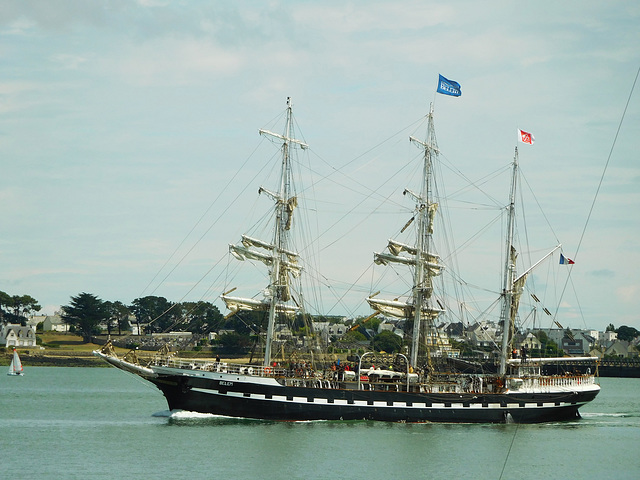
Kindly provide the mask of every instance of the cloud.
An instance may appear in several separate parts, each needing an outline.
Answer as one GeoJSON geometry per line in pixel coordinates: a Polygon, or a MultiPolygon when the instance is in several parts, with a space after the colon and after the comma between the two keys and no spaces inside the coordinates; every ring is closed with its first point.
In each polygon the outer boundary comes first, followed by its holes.
{"type": "MultiPolygon", "coordinates": [[[[343,222],[317,242],[341,241],[328,257],[322,251],[322,270],[335,263],[328,275],[347,283],[365,269],[396,222],[405,223],[407,203],[383,216],[364,217],[366,188],[402,202],[390,189],[405,172],[401,168],[417,152],[404,135],[371,154],[370,148],[418,121],[435,100],[438,140],[448,167],[480,180],[510,163],[517,126],[533,131],[538,141],[532,148],[520,148],[521,169],[544,210],[551,225],[568,252],[576,248],[636,70],[640,4],[587,2],[579,8],[546,0],[526,7],[510,2],[325,2],[168,2],[157,0],[87,2],[82,0],[0,2],[0,58],[7,74],[0,84],[0,138],[4,149],[0,193],[4,220],[12,234],[3,238],[0,270],[20,280],[20,289],[50,305],[82,290],[94,291],[104,298],[129,300],[152,278],[201,213],[228,183],[235,194],[250,184],[277,149],[256,156],[245,181],[229,180],[258,142],[257,128],[265,127],[293,96],[296,116],[314,155],[309,168],[319,175],[326,164],[353,172],[351,177],[313,185],[319,200],[336,199],[329,214],[343,222]],[[438,72],[463,83],[461,99],[433,97],[438,72]],[[343,213],[346,209],[362,215],[354,221],[343,213]]],[[[617,317],[638,315],[631,302],[637,291],[625,284],[638,272],[638,167],[634,133],[638,131],[637,94],[630,105],[572,277],[581,298],[579,302],[595,326],[608,323],[612,306],[601,299],[621,296],[615,307],[617,317]]],[[[497,210],[465,210],[469,220],[455,227],[458,246],[474,232],[484,232],[480,241],[463,249],[462,273],[484,288],[499,288],[501,264],[489,255],[500,250],[500,225],[481,231],[485,218],[495,218],[497,210]]],[[[234,203],[231,193],[214,215],[234,207],[194,254],[199,268],[211,252],[225,254],[227,245],[249,224],[237,203],[255,201],[245,190],[234,203]]],[[[482,187],[501,208],[509,191],[502,177],[482,187]]],[[[363,309],[366,285],[362,285],[350,310],[363,309]]],[[[166,298],[179,299],[184,291],[167,287],[166,298]]],[[[405,187],[413,188],[415,179],[407,175],[405,187]]],[[[538,228],[530,225],[527,235],[536,236],[538,228]]],[[[531,250],[547,246],[531,241],[531,250]]]]}
{"type": "Polygon", "coordinates": [[[589,275],[601,278],[614,278],[616,275],[614,271],[609,269],[602,269],[600,270],[596,270],[588,272],[588,276],[589,275]]]}
{"type": "Polygon", "coordinates": [[[640,285],[625,285],[616,289],[616,295],[620,301],[629,304],[638,304],[640,297],[640,285]]]}
{"type": "Polygon", "coordinates": [[[0,35],[15,36],[24,36],[33,31],[36,26],[36,22],[30,19],[23,17],[21,17],[8,22],[4,28],[0,29],[0,35]]]}
{"type": "Polygon", "coordinates": [[[51,57],[51,61],[58,65],[62,68],[67,69],[76,70],[84,63],[88,60],[87,57],[82,55],[64,54],[58,53],[60,54],[55,54],[51,57]]]}
{"type": "Polygon", "coordinates": [[[139,86],[187,86],[196,83],[205,83],[213,80],[231,76],[238,72],[243,64],[243,57],[235,52],[221,47],[208,40],[188,38],[169,37],[161,39],[156,39],[140,44],[127,44],[125,50],[126,54],[109,57],[102,66],[103,71],[118,74],[122,81],[139,86]]]}

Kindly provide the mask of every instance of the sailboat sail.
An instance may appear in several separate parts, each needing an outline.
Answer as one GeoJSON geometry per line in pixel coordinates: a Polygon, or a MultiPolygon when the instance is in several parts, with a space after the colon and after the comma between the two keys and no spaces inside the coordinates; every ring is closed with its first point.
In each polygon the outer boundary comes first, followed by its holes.
{"type": "Polygon", "coordinates": [[[23,375],[23,367],[17,351],[14,348],[12,359],[9,368],[8,375],[23,375]]]}

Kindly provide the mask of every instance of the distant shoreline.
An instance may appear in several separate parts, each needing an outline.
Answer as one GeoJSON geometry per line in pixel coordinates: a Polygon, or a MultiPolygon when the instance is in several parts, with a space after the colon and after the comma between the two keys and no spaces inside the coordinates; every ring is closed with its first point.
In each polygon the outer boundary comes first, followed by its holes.
{"type": "MultiPolygon", "coordinates": [[[[98,357],[94,357],[92,354],[88,355],[79,352],[79,354],[55,354],[51,355],[46,353],[26,353],[18,350],[22,363],[25,368],[36,366],[71,367],[108,367],[109,365],[98,357]]],[[[0,357],[0,366],[9,366],[11,358],[11,353],[7,352],[0,357]]]]}
{"type": "MultiPolygon", "coordinates": [[[[59,367],[92,367],[101,368],[111,366],[99,358],[94,356],[92,351],[78,351],[74,352],[70,351],[34,350],[27,349],[23,350],[18,350],[23,364],[26,368],[34,366],[59,367]]],[[[605,377],[630,378],[640,378],[640,361],[633,362],[626,359],[618,360],[606,360],[599,367],[599,377],[605,377]]],[[[11,352],[7,351],[2,355],[0,355],[0,366],[9,366],[11,358],[11,352]]],[[[99,345],[94,347],[98,349],[99,345]]]]}

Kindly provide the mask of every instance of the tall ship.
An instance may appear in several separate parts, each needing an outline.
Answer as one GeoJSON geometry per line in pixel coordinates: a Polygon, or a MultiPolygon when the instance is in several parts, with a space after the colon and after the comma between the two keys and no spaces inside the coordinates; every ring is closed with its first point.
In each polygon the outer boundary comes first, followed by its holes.
{"type": "Polygon", "coordinates": [[[410,288],[391,300],[375,293],[366,299],[372,310],[372,317],[380,315],[403,320],[411,339],[408,350],[385,363],[374,351],[354,355],[347,369],[312,345],[306,354],[297,352],[298,344],[285,345],[277,340],[282,321],[307,322],[313,332],[313,322],[298,282],[305,273],[300,253],[293,244],[291,235],[296,223],[298,199],[293,183],[291,156],[292,149],[307,149],[307,144],[295,138],[292,103],[287,99],[285,128],[282,134],[264,130],[259,131],[279,144],[279,182],[275,189],[260,188],[258,192],[272,199],[272,239],[243,235],[240,242],[229,246],[229,253],[235,260],[252,262],[268,271],[268,284],[262,291],[262,298],[235,296],[235,288],[220,295],[231,315],[247,312],[261,313],[266,319],[262,362],[236,363],[210,359],[182,358],[164,348],[148,363],[139,362],[134,355],[117,356],[110,342],[94,353],[115,367],[138,375],[158,388],[166,398],[169,409],[236,417],[289,421],[332,420],[368,420],[398,422],[512,422],[531,423],[574,419],[579,417],[579,408],[593,400],[600,390],[593,371],[553,374],[545,365],[563,363],[565,358],[531,358],[514,354],[515,321],[525,282],[532,269],[553,252],[524,272],[516,272],[516,252],[513,244],[519,152],[515,150],[511,178],[500,302],[501,341],[498,368],[492,372],[481,368],[457,369],[445,361],[448,342],[438,333],[437,322],[446,313],[445,302],[436,295],[434,283],[447,266],[433,249],[434,219],[439,212],[433,169],[439,155],[435,134],[433,107],[428,113],[426,139],[409,138],[421,151],[422,170],[416,191],[406,189],[403,195],[414,203],[411,227],[415,234],[412,243],[390,239],[384,251],[374,254],[374,261],[382,268],[397,268],[405,274],[410,288]]]}

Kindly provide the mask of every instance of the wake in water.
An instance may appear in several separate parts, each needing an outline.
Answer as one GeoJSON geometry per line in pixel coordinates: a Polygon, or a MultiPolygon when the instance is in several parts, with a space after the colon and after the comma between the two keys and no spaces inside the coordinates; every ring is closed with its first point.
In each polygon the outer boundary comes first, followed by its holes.
{"type": "MultiPolygon", "coordinates": [[[[239,417],[234,417],[205,413],[182,410],[163,410],[151,414],[154,417],[168,418],[170,424],[193,425],[206,425],[235,424],[271,424],[275,423],[279,424],[283,423],[294,424],[325,423],[330,423],[333,421],[321,420],[287,421],[286,422],[280,421],[239,417]]],[[[367,422],[363,420],[352,420],[350,421],[335,421],[338,423],[344,424],[363,423],[367,422]]]]}
{"type": "Polygon", "coordinates": [[[622,413],[601,413],[591,412],[589,413],[583,413],[580,415],[584,418],[588,418],[609,417],[622,417],[620,418],[635,416],[633,415],[622,413]]]}
{"type": "Polygon", "coordinates": [[[271,422],[254,419],[232,417],[220,415],[182,410],[162,410],[151,415],[154,417],[160,417],[167,418],[169,424],[184,425],[211,425],[249,423],[273,423],[271,422]]]}

